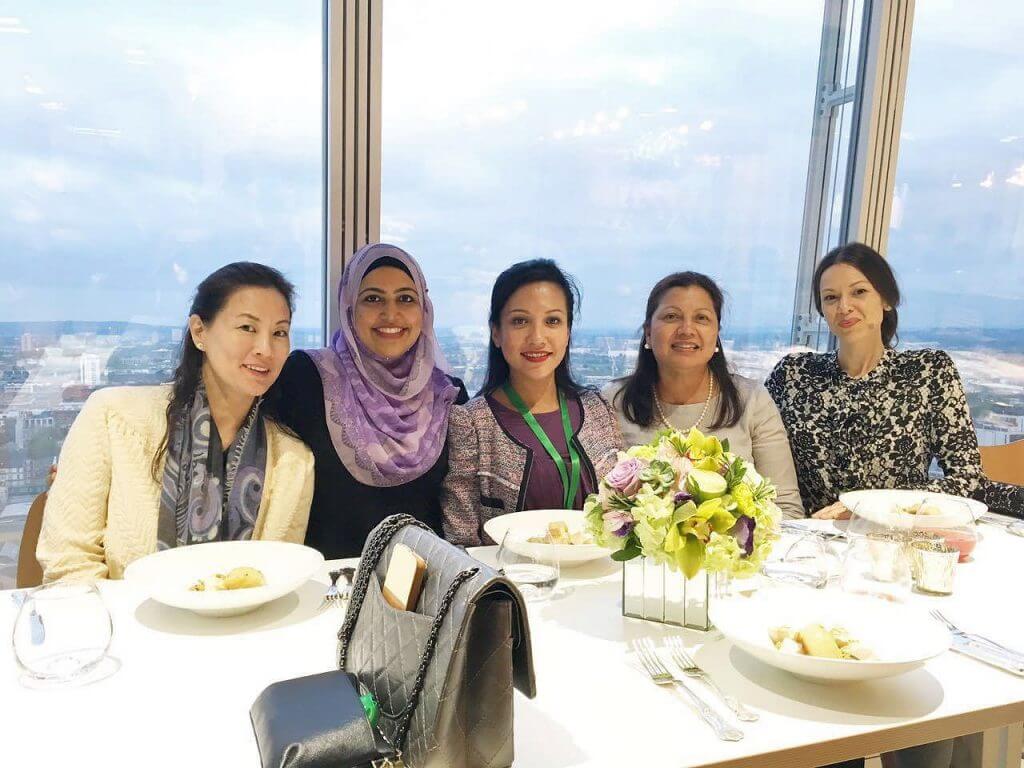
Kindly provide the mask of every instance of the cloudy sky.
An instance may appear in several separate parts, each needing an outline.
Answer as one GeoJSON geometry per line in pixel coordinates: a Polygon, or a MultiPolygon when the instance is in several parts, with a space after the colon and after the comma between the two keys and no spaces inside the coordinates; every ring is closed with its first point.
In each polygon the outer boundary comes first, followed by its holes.
{"type": "MultiPolygon", "coordinates": [[[[821,28],[821,3],[810,0],[668,2],[636,0],[625,13],[617,4],[556,0],[502,4],[463,1],[386,0],[382,237],[402,244],[423,262],[442,326],[481,325],[492,278],[512,261],[539,256],[555,257],[582,283],[586,326],[636,328],[649,285],[668,271],[690,268],[714,274],[732,297],[731,326],[787,326],[791,312],[821,28]]],[[[179,322],[196,281],[221,263],[242,258],[267,261],[288,272],[300,287],[299,325],[317,325],[321,309],[320,2],[202,2],[34,2],[0,2],[0,320],[71,318],[179,322]]],[[[1024,293],[1024,103],[1012,97],[1024,76],[1024,12],[1017,0],[989,0],[985,15],[966,2],[919,3],[889,252],[904,284],[908,318],[923,324],[1022,326],[1021,313],[1009,311],[1024,293]]]]}

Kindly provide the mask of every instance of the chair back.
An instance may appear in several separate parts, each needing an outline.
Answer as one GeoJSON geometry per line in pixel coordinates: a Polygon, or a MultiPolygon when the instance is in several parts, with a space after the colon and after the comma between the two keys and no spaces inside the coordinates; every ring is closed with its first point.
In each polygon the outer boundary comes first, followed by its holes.
{"type": "Polygon", "coordinates": [[[38,495],[31,505],[26,519],[19,549],[19,555],[16,582],[18,588],[36,587],[42,583],[43,571],[36,557],[36,549],[43,519],[43,514],[48,494],[44,492],[38,495]]]}
{"type": "Polygon", "coordinates": [[[980,452],[983,471],[989,480],[1018,485],[1024,485],[1024,439],[1004,445],[996,446],[980,446],[980,452]]]}

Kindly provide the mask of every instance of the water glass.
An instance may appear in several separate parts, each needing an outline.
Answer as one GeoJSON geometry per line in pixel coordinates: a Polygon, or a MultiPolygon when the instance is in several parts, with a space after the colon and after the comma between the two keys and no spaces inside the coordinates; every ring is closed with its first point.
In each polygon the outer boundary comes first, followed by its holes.
{"type": "Polygon", "coordinates": [[[12,640],[16,661],[25,674],[36,680],[50,682],[68,682],[93,669],[106,658],[112,636],[112,624],[111,617],[96,586],[90,583],[68,583],[56,582],[35,588],[24,599],[15,622],[12,640]]]}
{"type": "Polygon", "coordinates": [[[829,576],[829,565],[824,539],[815,533],[809,532],[798,536],[783,535],[762,567],[762,574],[771,580],[797,584],[818,589],[823,588],[827,585],[829,576]]]}
{"type": "Polygon", "coordinates": [[[911,593],[912,579],[910,560],[906,552],[905,542],[897,537],[887,537],[880,535],[871,535],[852,541],[843,561],[841,579],[842,589],[848,593],[863,594],[898,603],[904,603],[911,593]]]}
{"type": "Polygon", "coordinates": [[[529,601],[541,600],[547,598],[554,592],[560,573],[558,558],[545,553],[544,549],[553,545],[530,542],[525,534],[521,535],[509,529],[502,538],[497,555],[498,569],[517,586],[525,599],[529,601]]]}

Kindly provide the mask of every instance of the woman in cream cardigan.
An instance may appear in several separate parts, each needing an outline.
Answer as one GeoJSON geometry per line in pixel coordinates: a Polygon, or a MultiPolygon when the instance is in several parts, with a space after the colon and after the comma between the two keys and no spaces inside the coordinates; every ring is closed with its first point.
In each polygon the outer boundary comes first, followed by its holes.
{"type": "Polygon", "coordinates": [[[264,397],[276,379],[288,355],[294,288],[278,271],[259,264],[239,262],[218,269],[197,287],[174,381],[163,386],[107,388],[91,395],[64,441],[55,480],[48,496],[37,552],[46,580],[120,578],[129,562],[159,549],[218,540],[264,539],[303,542],[313,487],[313,457],[306,445],[277,426],[274,396],[264,397]]]}

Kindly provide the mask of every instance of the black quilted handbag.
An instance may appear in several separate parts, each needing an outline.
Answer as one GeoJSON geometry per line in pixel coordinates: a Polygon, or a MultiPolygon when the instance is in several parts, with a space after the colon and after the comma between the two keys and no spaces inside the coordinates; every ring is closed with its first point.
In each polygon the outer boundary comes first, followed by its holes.
{"type": "Polygon", "coordinates": [[[384,520],[369,534],[356,575],[350,604],[338,637],[339,668],[352,673],[375,695],[381,715],[377,728],[410,768],[503,768],[513,763],[513,686],[530,698],[536,694],[526,607],[517,588],[502,575],[441,538],[410,515],[395,515],[384,520]],[[381,587],[392,550],[398,542],[408,546],[427,562],[427,570],[416,612],[395,610],[383,599],[381,587]]]}

